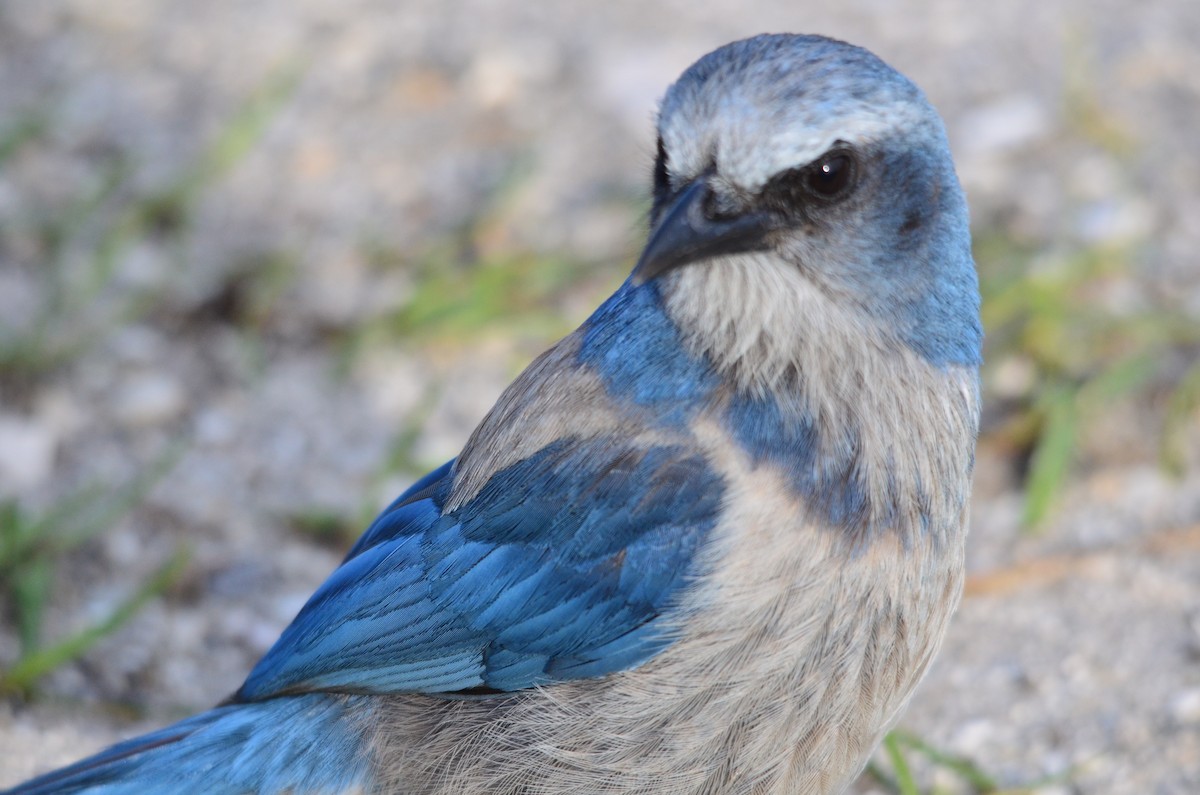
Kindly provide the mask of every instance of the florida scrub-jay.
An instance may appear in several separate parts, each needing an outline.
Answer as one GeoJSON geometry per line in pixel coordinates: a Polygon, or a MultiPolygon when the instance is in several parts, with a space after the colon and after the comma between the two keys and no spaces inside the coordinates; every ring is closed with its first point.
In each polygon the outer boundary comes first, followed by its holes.
{"type": "Polygon", "coordinates": [[[965,527],[977,421],[981,327],[966,208],[940,119],[916,86],[864,49],[817,36],[768,35],[723,46],[686,70],[661,101],[649,240],[629,278],[584,324],[537,359],[503,394],[456,458],[419,481],[379,516],[231,698],[216,708],[27,783],[11,792],[187,793],[837,793],[847,787],[901,710],[939,645],[961,591],[965,527]]]}

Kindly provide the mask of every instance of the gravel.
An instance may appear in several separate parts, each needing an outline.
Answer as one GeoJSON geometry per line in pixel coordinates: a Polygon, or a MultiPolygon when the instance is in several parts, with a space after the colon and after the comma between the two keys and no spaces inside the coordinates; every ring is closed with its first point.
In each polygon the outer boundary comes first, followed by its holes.
{"type": "MultiPolygon", "coordinates": [[[[30,333],[52,292],[41,270],[51,258],[40,231],[121,174],[98,214],[70,229],[55,260],[77,285],[129,202],[181,184],[246,103],[274,82],[294,80],[248,153],[185,199],[183,219],[164,214],[122,246],[97,289],[51,313],[46,340],[87,341],[82,354],[0,390],[0,496],[41,512],[92,484],[126,484],[183,442],[181,456],[134,511],[61,562],[44,631],[56,639],[103,616],[183,546],[190,556],[184,579],[82,658],[45,678],[36,701],[0,700],[0,786],[212,704],[227,695],[337,561],[344,546],[296,530],[308,517],[369,515],[417,473],[386,465],[401,438],[409,461],[430,467],[453,455],[516,369],[549,341],[544,333],[514,327],[459,339],[388,339],[347,354],[355,332],[407,305],[424,262],[468,225],[481,249],[551,255],[580,265],[583,285],[554,296],[559,325],[568,329],[628,267],[637,245],[652,152],[651,118],[662,89],[694,58],[727,40],[767,30],[822,32],[866,45],[915,79],[943,112],[978,230],[1000,229],[1040,254],[1088,245],[1133,253],[1134,269],[1102,292],[1115,311],[1178,304],[1200,315],[1199,229],[1200,5],[1182,0],[1011,3],[751,0],[738,4],[617,0],[601,4],[526,4],[496,0],[397,3],[374,0],[159,3],[148,0],[9,0],[0,6],[0,135],[41,116],[47,131],[0,168],[0,333],[30,333]]],[[[973,583],[944,649],[902,724],[942,750],[969,756],[1007,787],[1035,783],[1036,793],[1200,793],[1200,460],[1200,436],[1193,421],[1181,476],[1159,469],[1150,406],[1135,406],[1086,440],[1083,464],[1045,528],[1023,531],[1013,463],[1004,450],[981,447],[969,562],[973,583]]],[[[997,393],[1011,398],[1032,389],[1028,364],[1014,358],[997,370],[997,393]]],[[[0,623],[0,666],[16,657],[16,629],[0,623]]],[[[944,770],[928,773],[946,792],[967,791],[944,770]]]]}

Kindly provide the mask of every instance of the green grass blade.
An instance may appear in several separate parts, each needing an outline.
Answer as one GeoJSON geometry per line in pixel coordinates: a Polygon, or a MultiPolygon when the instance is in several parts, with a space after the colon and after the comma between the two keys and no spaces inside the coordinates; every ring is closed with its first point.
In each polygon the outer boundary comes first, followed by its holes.
{"type": "Polygon", "coordinates": [[[898,736],[894,732],[888,734],[884,740],[883,745],[895,774],[895,782],[900,795],[921,795],[920,791],[902,750],[898,736]]]}
{"type": "Polygon", "coordinates": [[[118,629],[137,613],[149,600],[159,595],[176,582],[186,566],[188,555],[180,550],[135,592],[113,609],[109,615],[102,620],[53,645],[21,658],[8,670],[0,673],[0,692],[19,693],[28,693],[39,679],[58,667],[79,657],[98,641],[118,629]]]}
{"type": "Polygon", "coordinates": [[[1189,420],[1200,406],[1200,363],[1190,369],[1179,382],[1169,398],[1167,412],[1164,422],[1161,449],[1161,462],[1167,470],[1176,474],[1182,474],[1185,469],[1187,460],[1187,435],[1186,426],[1189,420]]]}
{"type": "Polygon", "coordinates": [[[948,769],[963,779],[981,795],[999,792],[999,786],[995,779],[985,773],[974,763],[966,758],[943,751],[931,745],[916,735],[902,730],[896,730],[890,735],[897,743],[908,747],[924,756],[936,765],[948,769]]]}
{"type": "Polygon", "coordinates": [[[0,168],[13,157],[25,144],[42,136],[49,126],[49,117],[45,112],[33,111],[20,118],[12,125],[0,133],[0,168]]]}
{"type": "Polygon", "coordinates": [[[13,579],[12,591],[17,615],[18,631],[23,655],[31,653],[40,647],[44,611],[49,598],[52,581],[52,572],[48,561],[41,559],[31,561],[17,572],[11,572],[13,579]]]}
{"type": "Polygon", "coordinates": [[[1119,361],[1106,368],[1083,385],[1079,392],[1079,404],[1085,410],[1093,410],[1126,396],[1142,388],[1158,372],[1159,358],[1143,352],[1119,361]]]}
{"type": "Polygon", "coordinates": [[[62,500],[42,517],[32,521],[21,517],[19,511],[14,515],[16,523],[10,532],[5,512],[0,514],[0,571],[26,565],[37,557],[56,557],[79,546],[115,523],[145,498],[151,489],[172,470],[187,449],[187,441],[181,440],[173,444],[130,483],[115,489],[95,485],[83,488],[62,500]]]}
{"type": "Polygon", "coordinates": [[[15,498],[0,500],[0,574],[17,564],[27,545],[25,529],[25,524],[20,506],[15,498]]]}
{"type": "Polygon", "coordinates": [[[1065,385],[1049,386],[1044,396],[1042,429],[1032,459],[1026,485],[1027,489],[1023,521],[1026,527],[1035,527],[1044,519],[1054,499],[1065,483],[1074,454],[1079,420],[1075,391],[1065,385]]]}

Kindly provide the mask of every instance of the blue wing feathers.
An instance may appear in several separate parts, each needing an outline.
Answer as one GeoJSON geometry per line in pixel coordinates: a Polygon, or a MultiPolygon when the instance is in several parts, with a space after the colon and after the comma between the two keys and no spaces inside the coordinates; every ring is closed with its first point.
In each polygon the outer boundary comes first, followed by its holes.
{"type": "Polygon", "coordinates": [[[343,562],[355,557],[365,550],[387,540],[403,535],[411,528],[421,529],[440,514],[440,502],[433,500],[434,494],[443,493],[456,459],[453,459],[422,477],[388,506],[355,543],[347,554],[343,562]]]}
{"type": "Polygon", "coordinates": [[[562,679],[606,674],[640,663],[670,641],[655,622],[683,586],[699,545],[717,520],[723,485],[701,457],[670,445],[647,448],[573,439],[559,441],[496,473],[471,500],[449,513],[442,512],[453,483],[453,461],[421,480],[382,514],[250,675],[237,697],[247,701],[317,688],[374,693],[410,691],[437,693],[483,687],[508,691],[562,679]]]}
{"type": "Polygon", "coordinates": [[[116,795],[142,795],[154,792],[173,792],[211,795],[244,792],[280,793],[285,792],[325,793],[330,794],[365,790],[371,775],[361,728],[374,706],[368,698],[330,694],[309,694],[259,703],[219,707],[166,728],[121,743],[66,768],[54,771],[8,791],[8,795],[67,795],[85,791],[116,795]]]}

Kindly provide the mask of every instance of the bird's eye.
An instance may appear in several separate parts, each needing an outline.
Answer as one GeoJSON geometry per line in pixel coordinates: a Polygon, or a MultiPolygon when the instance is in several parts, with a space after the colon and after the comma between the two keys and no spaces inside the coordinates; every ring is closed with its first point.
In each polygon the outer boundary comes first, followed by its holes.
{"type": "Polygon", "coordinates": [[[856,177],[856,163],[847,151],[832,151],[806,168],[804,175],[804,185],[811,194],[825,200],[837,199],[848,193],[855,183],[856,177]]]}
{"type": "Polygon", "coordinates": [[[779,173],[769,181],[762,191],[762,198],[765,205],[786,213],[796,212],[807,205],[818,204],[829,204],[840,201],[850,195],[858,183],[859,171],[858,162],[853,151],[839,144],[811,163],[779,173]]]}

